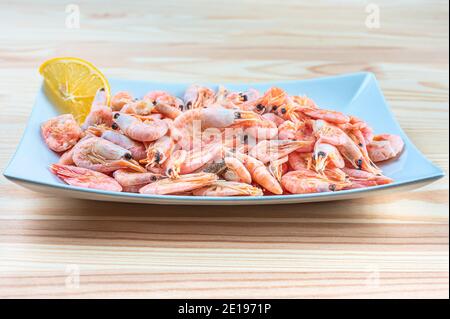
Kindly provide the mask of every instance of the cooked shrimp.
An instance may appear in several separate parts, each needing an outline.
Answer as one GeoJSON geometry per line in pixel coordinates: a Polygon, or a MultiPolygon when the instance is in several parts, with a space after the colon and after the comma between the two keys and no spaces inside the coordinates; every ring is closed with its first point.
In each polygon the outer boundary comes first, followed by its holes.
{"type": "Polygon", "coordinates": [[[238,93],[239,96],[243,102],[242,104],[238,105],[240,109],[248,111],[253,111],[255,108],[257,101],[260,96],[260,92],[255,89],[251,88],[244,92],[238,93]]]}
{"type": "Polygon", "coordinates": [[[207,107],[215,101],[215,93],[211,89],[197,85],[190,85],[185,92],[183,100],[184,100],[184,110],[196,109],[198,108],[207,107]]]}
{"type": "Polygon", "coordinates": [[[107,126],[111,126],[113,121],[112,120],[112,110],[107,104],[107,97],[106,93],[104,89],[97,90],[97,92],[92,104],[90,111],[85,120],[81,128],[84,130],[91,126],[103,124],[107,126]]]}
{"type": "Polygon", "coordinates": [[[176,127],[173,121],[173,120],[167,118],[162,121],[165,121],[168,127],[168,133],[167,135],[171,137],[174,142],[178,142],[179,141],[183,138],[183,134],[181,130],[176,127]]]}
{"type": "Polygon", "coordinates": [[[367,187],[381,185],[392,183],[393,181],[392,179],[382,175],[381,174],[377,175],[367,172],[359,170],[348,168],[343,168],[342,171],[350,178],[351,185],[347,187],[352,189],[357,188],[367,187]]]}
{"type": "Polygon", "coordinates": [[[367,123],[361,120],[354,116],[350,116],[350,122],[348,123],[336,125],[340,128],[346,133],[347,133],[352,140],[360,147],[361,151],[367,155],[367,145],[372,141],[374,136],[372,128],[369,127],[367,123]]]}
{"type": "Polygon", "coordinates": [[[341,168],[345,167],[345,162],[342,156],[336,147],[330,144],[324,143],[320,140],[318,140],[315,145],[314,152],[315,166],[315,170],[320,173],[324,173],[325,167],[326,169],[330,163],[332,167],[341,168]]]}
{"type": "Polygon", "coordinates": [[[287,161],[288,163],[288,156],[286,156],[279,159],[270,162],[268,166],[267,167],[270,173],[276,178],[278,182],[281,182],[281,179],[283,175],[287,172],[288,168],[287,161]]]}
{"type": "Polygon", "coordinates": [[[226,169],[221,175],[223,179],[227,181],[240,182],[240,180],[238,176],[237,176],[235,172],[229,169],[226,169]]]}
{"type": "Polygon", "coordinates": [[[273,112],[284,119],[285,120],[291,121],[295,123],[303,121],[310,118],[305,115],[299,112],[297,112],[299,107],[292,99],[291,97],[287,96],[285,99],[285,101],[282,106],[273,108],[272,111],[273,112]]]}
{"type": "MultiPolygon", "coordinates": [[[[375,163],[370,157],[368,149],[367,138],[368,137],[364,134],[369,134],[371,141],[373,140],[373,136],[371,132],[367,133],[367,131],[371,131],[371,129],[353,129],[347,132],[348,136],[352,139],[359,148],[361,152],[366,160],[371,166],[375,168],[377,167],[375,163]],[[366,133],[363,132],[366,131],[366,133]]],[[[381,169],[377,172],[381,174],[381,169]]],[[[372,173],[378,173],[374,171],[373,171],[372,173]]]]}
{"type": "Polygon", "coordinates": [[[272,139],[276,137],[278,133],[278,129],[275,123],[271,121],[266,120],[261,116],[252,122],[243,123],[245,128],[246,126],[245,133],[257,140],[268,140],[272,139]]]}
{"type": "Polygon", "coordinates": [[[227,169],[224,160],[220,160],[222,161],[216,161],[205,165],[195,172],[202,172],[213,173],[217,175],[220,175],[224,173],[227,169]]]}
{"type": "Polygon", "coordinates": [[[175,179],[180,177],[181,165],[185,162],[188,155],[188,152],[185,150],[178,150],[173,153],[165,163],[164,167],[165,173],[169,178],[175,179]]]}
{"type": "Polygon", "coordinates": [[[246,137],[250,136],[256,140],[272,139],[278,134],[278,130],[277,125],[273,122],[254,112],[248,111],[234,111],[234,115],[236,119],[233,122],[229,121],[226,127],[232,129],[236,129],[233,133],[239,132],[244,133],[246,137]]]}
{"type": "Polygon", "coordinates": [[[317,140],[315,136],[313,130],[312,125],[309,120],[305,122],[301,121],[303,122],[298,122],[298,128],[295,134],[294,139],[297,140],[301,140],[305,142],[304,147],[298,148],[295,152],[308,153],[313,152],[316,141],[317,140]]]}
{"type": "Polygon", "coordinates": [[[260,113],[271,112],[272,110],[276,110],[284,105],[285,105],[286,101],[287,95],[285,91],[281,89],[276,87],[272,87],[266,91],[262,97],[256,102],[256,109],[255,111],[260,113]]]}
{"type": "Polygon", "coordinates": [[[197,108],[184,112],[174,120],[174,126],[180,129],[192,126],[195,121],[199,121],[202,129],[211,128],[225,128],[234,125],[242,125],[247,123],[249,125],[260,119],[255,113],[246,111],[236,110],[230,110],[218,105],[212,105],[207,108],[197,108]]]}
{"type": "Polygon", "coordinates": [[[45,142],[49,148],[56,152],[63,152],[73,147],[78,141],[82,136],[82,131],[72,115],[70,114],[63,114],[51,119],[47,121],[41,125],[41,132],[45,142]]]}
{"type": "Polygon", "coordinates": [[[200,188],[213,184],[217,179],[217,175],[210,173],[193,173],[195,174],[182,175],[177,179],[163,179],[149,184],[140,189],[139,192],[142,194],[156,194],[160,195],[173,194],[184,192],[189,192],[194,190],[200,188]]]}
{"type": "Polygon", "coordinates": [[[404,143],[400,136],[396,135],[388,134],[381,134],[374,137],[372,142],[367,146],[369,156],[374,162],[378,162],[387,160],[395,157],[399,155],[402,151],[404,147],[404,143]]]}
{"type": "Polygon", "coordinates": [[[85,168],[75,166],[67,165],[54,164],[50,166],[50,171],[61,179],[68,184],[73,186],[96,189],[111,191],[121,192],[122,188],[120,184],[114,179],[102,173],[85,168]]]}
{"type": "Polygon", "coordinates": [[[148,100],[152,102],[155,106],[154,111],[159,113],[168,118],[174,119],[181,114],[184,104],[182,100],[176,97],[175,97],[164,91],[153,91],[148,93],[144,96],[144,100],[148,100]]]}
{"type": "Polygon", "coordinates": [[[296,104],[300,107],[305,108],[305,107],[311,109],[316,109],[318,108],[315,102],[310,98],[306,96],[292,96],[291,98],[295,104],[296,104]]]}
{"type": "Polygon", "coordinates": [[[137,172],[127,169],[121,169],[114,171],[113,176],[115,179],[121,186],[126,187],[140,185],[145,185],[156,181],[164,177],[161,175],[155,174],[148,172],[137,172]]]}
{"type": "Polygon", "coordinates": [[[109,141],[121,147],[130,151],[133,158],[138,161],[144,159],[146,156],[146,150],[144,144],[136,141],[118,132],[106,127],[102,126],[89,127],[87,131],[93,134],[109,141]]]}
{"type": "Polygon", "coordinates": [[[215,103],[220,105],[226,108],[237,108],[235,104],[233,103],[241,101],[239,97],[235,102],[234,99],[228,99],[227,97],[229,96],[230,92],[224,86],[220,85],[219,85],[218,89],[215,95],[214,102],[215,103]]]}
{"type": "Polygon", "coordinates": [[[347,159],[354,167],[376,174],[380,172],[379,168],[374,165],[370,160],[371,159],[366,158],[359,148],[349,136],[343,131],[339,128],[335,126],[331,125],[326,122],[322,120],[316,120],[314,127],[315,133],[324,143],[328,143],[337,147],[343,157],[347,159]]]}
{"type": "Polygon", "coordinates": [[[334,167],[336,168],[325,168],[322,173],[320,173],[318,174],[324,175],[327,179],[343,182],[348,182],[349,177],[342,169],[338,168],[334,167]]]}
{"type": "Polygon", "coordinates": [[[186,174],[191,173],[217,158],[221,153],[223,148],[221,143],[214,143],[214,144],[203,146],[200,150],[194,149],[187,153],[186,159],[182,163],[180,166],[180,174],[186,174]]]}
{"type": "Polygon", "coordinates": [[[351,129],[351,130],[346,131],[347,134],[354,142],[359,148],[363,154],[366,158],[369,158],[368,154],[366,141],[364,136],[360,130],[355,129],[351,129]]]}
{"type": "Polygon", "coordinates": [[[225,179],[237,182],[240,182],[250,184],[252,183],[252,179],[250,173],[241,161],[234,157],[225,157],[224,160],[227,170],[226,174],[224,174],[225,179]]]}
{"type": "Polygon", "coordinates": [[[126,114],[119,113],[115,113],[114,116],[115,122],[122,132],[129,137],[135,140],[143,142],[149,142],[154,141],[160,138],[166,134],[169,128],[166,122],[162,120],[142,121],[130,115],[126,114]]]}
{"type": "Polygon", "coordinates": [[[244,92],[228,92],[224,87],[220,87],[216,95],[215,103],[217,103],[227,108],[241,109],[247,111],[255,111],[256,102],[260,95],[258,91],[254,89],[250,89],[244,92]]]}
{"type": "Polygon", "coordinates": [[[282,194],[283,191],[278,181],[273,177],[264,164],[260,161],[248,155],[238,152],[234,153],[227,151],[227,156],[234,156],[241,161],[250,173],[252,180],[266,189],[272,193],[277,194],[282,194]]]}
{"type": "Polygon", "coordinates": [[[169,104],[161,103],[159,103],[155,105],[155,111],[159,113],[168,118],[173,119],[177,118],[182,112],[179,108],[172,106],[169,104]]]}
{"type": "Polygon", "coordinates": [[[134,99],[131,93],[130,93],[126,91],[118,91],[111,99],[111,106],[113,111],[120,111],[123,107],[125,105],[133,101],[134,99]]]}
{"type": "MultiPolygon", "coordinates": [[[[279,116],[273,113],[264,113],[262,116],[264,119],[273,122],[280,130],[280,126],[284,124],[282,123],[285,123],[285,120],[279,116]]],[[[284,139],[286,138],[281,138],[281,137],[279,138],[284,139]]]]}
{"type": "Polygon", "coordinates": [[[139,193],[139,190],[143,187],[147,185],[148,184],[142,184],[140,185],[123,186],[122,187],[122,192],[135,193],[139,193]]]}
{"type": "Polygon", "coordinates": [[[313,154],[311,153],[302,153],[294,152],[288,155],[288,162],[290,166],[293,170],[308,169],[312,169],[313,163],[313,154]]]}
{"type": "Polygon", "coordinates": [[[286,156],[298,149],[305,146],[305,141],[280,140],[262,140],[255,146],[250,150],[249,155],[259,160],[264,163],[270,162],[286,156]]]}
{"type": "Polygon", "coordinates": [[[183,105],[183,101],[180,99],[176,97],[169,94],[168,92],[164,91],[150,91],[145,95],[143,99],[148,100],[149,100],[154,104],[161,103],[168,104],[176,108],[177,108],[181,109],[183,105]]]}
{"type": "Polygon", "coordinates": [[[138,164],[132,157],[131,152],[113,143],[101,138],[96,137],[92,137],[82,141],[75,145],[72,157],[73,161],[77,166],[105,173],[112,172],[121,168],[129,168],[136,171],[145,172],[145,169],[138,164]]]}
{"type": "Polygon", "coordinates": [[[331,123],[338,124],[344,124],[349,122],[350,118],[344,114],[340,112],[328,110],[312,108],[303,108],[302,107],[301,112],[314,119],[319,119],[324,120],[331,123]]]}
{"type": "Polygon", "coordinates": [[[373,131],[373,129],[364,121],[354,116],[350,116],[350,122],[348,123],[339,125],[340,128],[347,132],[357,130],[361,132],[364,137],[365,143],[363,144],[368,144],[372,141],[374,136],[373,131]]]}
{"type": "Polygon", "coordinates": [[[369,172],[359,170],[350,168],[343,167],[342,171],[348,175],[350,179],[355,181],[372,180],[376,180],[379,185],[383,184],[387,184],[392,182],[394,181],[390,178],[380,174],[373,174],[369,172]]]}
{"type": "Polygon", "coordinates": [[[220,180],[213,183],[212,185],[194,190],[193,191],[193,196],[211,196],[215,197],[236,196],[262,196],[263,194],[261,189],[245,183],[234,182],[230,181],[224,181],[220,180]]]}
{"type": "Polygon", "coordinates": [[[65,165],[74,165],[73,158],[72,159],[73,153],[73,148],[69,149],[71,150],[68,150],[62,154],[58,162],[58,164],[65,165]]]}
{"type": "Polygon", "coordinates": [[[168,136],[163,136],[153,143],[148,146],[146,153],[146,158],[139,162],[144,163],[149,166],[153,166],[159,164],[159,165],[164,163],[173,151],[175,147],[175,144],[172,138],[168,136]]]}
{"type": "Polygon", "coordinates": [[[134,100],[126,104],[122,107],[120,111],[121,113],[130,114],[134,114],[142,116],[146,116],[151,114],[155,107],[153,103],[149,101],[144,99],[145,100],[134,100]]]}
{"type": "Polygon", "coordinates": [[[151,113],[153,114],[146,115],[130,114],[134,117],[141,120],[142,121],[150,121],[159,120],[163,120],[164,116],[163,118],[162,114],[156,113],[151,113]]]}
{"type": "MultiPolygon", "coordinates": [[[[300,122],[295,123],[291,121],[287,120],[278,126],[278,138],[282,140],[290,140],[295,139],[296,132],[298,131],[300,122]]],[[[267,113],[270,114],[274,114],[272,113],[267,113]]]]}
{"type": "Polygon", "coordinates": [[[344,182],[332,181],[318,175],[313,176],[315,173],[311,171],[309,172],[302,170],[297,171],[293,171],[289,172],[283,176],[281,182],[284,188],[289,192],[293,194],[300,194],[313,193],[334,191],[341,190],[350,185],[348,182],[344,182]]]}

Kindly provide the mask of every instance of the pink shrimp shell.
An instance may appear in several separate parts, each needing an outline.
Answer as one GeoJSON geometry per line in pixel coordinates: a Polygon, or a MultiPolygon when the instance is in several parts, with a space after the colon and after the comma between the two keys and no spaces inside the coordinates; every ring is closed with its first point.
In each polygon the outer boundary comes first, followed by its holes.
{"type": "Polygon", "coordinates": [[[63,114],[49,120],[42,124],[41,128],[41,132],[45,142],[49,148],[56,152],[63,152],[69,149],[75,145],[81,137],[82,133],[81,129],[78,125],[74,118],[72,114],[63,114]]]}
{"type": "Polygon", "coordinates": [[[104,190],[110,191],[121,192],[122,188],[120,184],[113,178],[105,174],[88,169],[75,166],[67,165],[54,164],[49,167],[51,172],[60,178],[68,184],[73,186],[104,190]]]}

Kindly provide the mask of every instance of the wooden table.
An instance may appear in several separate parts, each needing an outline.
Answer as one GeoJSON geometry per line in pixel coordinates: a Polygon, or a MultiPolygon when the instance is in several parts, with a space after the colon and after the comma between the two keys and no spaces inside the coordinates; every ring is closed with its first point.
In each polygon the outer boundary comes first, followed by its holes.
{"type": "MultiPolygon", "coordinates": [[[[448,216],[449,182],[447,178],[417,191],[370,199],[300,205],[240,207],[167,207],[109,203],[57,198],[49,194],[32,193],[0,177],[0,297],[179,297],[239,297],[449,297],[449,233],[448,216]]],[[[364,70],[375,73],[398,120],[417,147],[448,173],[449,74],[448,7],[445,1],[374,1],[378,7],[359,1],[266,1],[180,1],[164,0],[131,4],[79,1],[80,28],[76,28],[76,10],[58,1],[17,1],[0,3],[0,89],[1,121],[0,168],[4,169],[21,137],[41,80],[36,70],[42,61],[54,56],[67,55],[83,57],[95,63],[107,76],[140,79],[214,82],[255,81],[310,78],[364,70]],[[375,20],[378,8],[380,14],[379,29],[375,20]]]]}

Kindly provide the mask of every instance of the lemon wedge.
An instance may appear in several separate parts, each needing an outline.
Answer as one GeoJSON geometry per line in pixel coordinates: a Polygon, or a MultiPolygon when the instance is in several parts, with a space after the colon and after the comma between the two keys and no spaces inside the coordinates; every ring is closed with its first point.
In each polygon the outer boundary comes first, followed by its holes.
{"type": "Polygon", "coordinates": [[[40,66],[39,71],[44,78],[44,89],[48,97],[65,113],[71,113],[80,124],[83,122],[90,110],[92,103],[97,91],[103,88],[106,93],[108,106],[110,98],[110,87],[106,78],[93,64],[80,58],[68,57],[58,57],[46,61],[40,66]]]}

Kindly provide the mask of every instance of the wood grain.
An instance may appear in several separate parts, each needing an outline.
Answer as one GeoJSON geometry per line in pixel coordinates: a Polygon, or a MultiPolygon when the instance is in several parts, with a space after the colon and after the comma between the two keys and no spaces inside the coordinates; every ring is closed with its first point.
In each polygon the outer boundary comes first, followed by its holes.
{"type": "MultiPolygon", "coordinates": [[[[116,297],[234,298],[283,297],[389,297],[449,297],[448,177],[414,192],[342,202],[260,207],[166,207],[107,203],[56,198],[50,194],[37,194],[18,187],[0,177],[0,298],[39,297],[43,298],[116,297]],[[72,268],[80,271],[80,287],[66,284],[72,268]]],[[[77,1],[80,9],[80,29],[65,28],[65,5],[59,1],[0,1],[0,103],[2,110],[0,132],[0,168],[4,169],[21,137],[41,80],[37,72],[38,65],[48,58],[59,55],[79,56],[94,62],[110,77],[178,81],[223,82],[313,78],[362,70],[374,72],[399,122],[413,142],[428,158],[448,172],[449,75],[448,70],[448,4],[444,1],[374,1],[380,8],[381,28],[371,29],[365,26],[367,2],[357,1],[216,1],[166,1],[107,2],[77,1]]]]}

